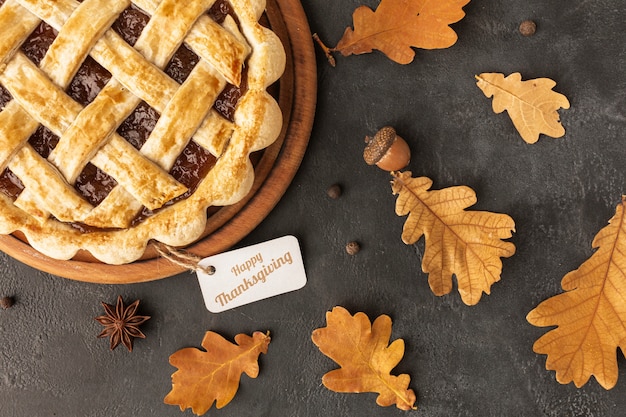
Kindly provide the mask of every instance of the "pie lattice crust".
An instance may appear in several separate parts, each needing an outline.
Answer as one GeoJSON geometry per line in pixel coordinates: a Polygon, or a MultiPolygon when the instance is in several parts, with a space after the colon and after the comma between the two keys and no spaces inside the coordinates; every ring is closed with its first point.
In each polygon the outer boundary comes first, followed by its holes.
{"type": "Polygon", "coordinates": [[[232,12],[219,24],[206,14],[217,0],[83,0],[4,0],[0,11],[0,83],[12,96],[0,113],[0,172],[9,170],[21,183],[22,191],[14,197],[0,192],[0,234],[22,232],[33,248],[55,259],[70,259],[80,250],[86,250],[99,260],[109,264],[125,264],[139,259],[151,239],[173,246],[189,245],[200,237],[206,225],[208,207],[234,204],[245,196],[252,186],[255,177],[249,154],[269,146],[278,136],[282,127],[282,115],[277,103],[266,89],[281,77],[285,64],[285,52],[277,36],[258,22],[265,8],[265,0],[228,0],[232,12]],[[88,57],[110,72],[111,78],[88,104],[80,104],[65,92],[82,64],[88,57]],[[172,167],[190,142],[209,152],[213,159],[210,169],[193,187],[187,187],[172,174],[172,167]],[[145,143],[138,150],[118,133],[117,129],[142,102],[160,115],[145,143]],[[82,195],[74,185],[88,163],[115,180],[106,196],[95,205],[82,195]],[[111,26],[128,7],[140,9],[151,17],[133,46],[127,43],[111,26]],[[25,56],[20,47],[43,21],[59,32],[38,65],[25,56]],[[162,71],[182,44],[198,56],[198,62],[181,84],[162,71]],[[239,86],[245,84],[231,118],[225,118],[214,109],[214,102],[227,85],[239,86]],[[55,147],[44,158],[29,143],[29,139],[41,125],[60,138],[55,147]]]}

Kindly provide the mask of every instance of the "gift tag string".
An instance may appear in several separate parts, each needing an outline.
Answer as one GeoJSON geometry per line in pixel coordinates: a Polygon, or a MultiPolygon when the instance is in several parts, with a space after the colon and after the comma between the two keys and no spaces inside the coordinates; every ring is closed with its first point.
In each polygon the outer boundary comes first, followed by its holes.
{"type": "Polygon", "coordinates": [[[215,267],[210,265],[208,266],[199,265],[202,258],[196,255],[159,242],[154,242],[153,245],[160,256],[179,266],[192,271],[198,272],[202,272],[208,275],[212,275],[215,274],[215,267]]]}

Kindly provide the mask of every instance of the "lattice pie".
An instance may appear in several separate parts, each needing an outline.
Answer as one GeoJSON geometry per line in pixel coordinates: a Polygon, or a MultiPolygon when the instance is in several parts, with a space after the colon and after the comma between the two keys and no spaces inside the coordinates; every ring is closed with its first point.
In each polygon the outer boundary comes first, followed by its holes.
{"type": "Polygon", "coordinates": [[[278,37],[258,22],[265,8],[265,0],[8,0],[0,1],[0,139],[0,234],[22,232],[33,248],[56,259],[70,259],[82,248],[103,262],[114,264],[129,263],[141,257],[151,238],[175,247],[195,242],[205,229],[207,207],[234,204],[248,193],[255,177],[249,154],[269,146],[278,136],[282,127],[281,110],[266,89],[283,74],[286,54],[278,37]]]}

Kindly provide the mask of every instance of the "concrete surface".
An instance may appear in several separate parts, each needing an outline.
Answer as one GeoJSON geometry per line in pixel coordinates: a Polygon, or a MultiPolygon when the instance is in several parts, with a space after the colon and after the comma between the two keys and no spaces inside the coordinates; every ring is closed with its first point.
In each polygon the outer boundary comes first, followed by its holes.
{"type": "MultiPolygon", "coordinates": [[[[238,247],[293,233],[300,240],[309,281],[302,290],[218,314],[206,312],[195,276],[187,273],[156,282],[123,286],[83,284],[42,273],[0,254],[0,294],[15,295],[16,306],[0,312],[0,417],[53,416],[169,416],[192,415],[162,401],[171,388],[169,356],[182,347],[199,346],[205,331],[213,330],[232,340],[235,334],[269,330],[273,338],[267,355],[260,356],[261,375],[254,380],[244,376],[234,401],[221,410],[212,408],[206,415],[232,417],[401,416],[406,412],[376,406],[374,394],[337,394],[322,386],[321,376],[336,366],[311,343],[311,331],[325,325],[325,312],[340,304],[352,312],[363,311],[371,318],[387,313],[394,321],[392,339],[404,338],[407,352],[394,373],[409,373],[419,409],[408,414],[423,417],[618,417],[626,414],[626,364],[620,351],[618,385],[608,392],[592,380],[582,388],[556,383],[554,372],[544,370],[546,358],[532,352],[532,343],[546,331],[527,324],[525,315],[543,300],[560,292],[560,279],[590,257],[592,237],[608,222],[626,189],[624,164],[626,116],[626,3],[620,0],[475,0],[465,7],[467,17],[453,26],[460,39],[451,49],[417,52],[411,65],[397,65],[378,53],[338,59],[337,68],[330,68],[317,48],[319,84],[317,115],[307,154],[290,188],[272,213],[238,247]],[[475,189],[479,202],[472,208],[510,214],[516,222],[516,255],[504,261],[502,280],[474,307],[463,305],[456,290],[442,298],[432,295],[420,266],[423,241],[408,247],[399,239],[404,219],[395,216],[388,174],[362,163],[363,137],[390,123],[406,138],[414,154],[409,169],[434,180],[434,189],[463,184],[475,189]],[[474,75],[483,72],[522,73],[523,79],[547,77],[557,81],[555,90],[569,97],[572,109],[559,111],[567,133],[563,139],[542,138],[534,146],[523,143],[506,114],[493,114],[490,101],[475,85],[474,75]],[[102,327],[92,319],[101,313],[100,301],[113,302],[119,293],[128,301],[141,298],[140,313],[153,316],[142,328],[148,339],[136,341],[132,354],[121,347],[110,353],[107,341],[95,339],[102,327]],[[524,38],[516,31],[520,21],[533,18],[539,27],[534,37],[524,38]],[[339,182],[345,191],[337,201],[327,198],[325,188],[339,182]],[[352,239],[361,242],[362,251],[349,257],[343,247],[352,239]]],[[[302,0],[313,31],[331,45],[338,41],[359,4],[378,5],[376,0],[302,0]]]]}

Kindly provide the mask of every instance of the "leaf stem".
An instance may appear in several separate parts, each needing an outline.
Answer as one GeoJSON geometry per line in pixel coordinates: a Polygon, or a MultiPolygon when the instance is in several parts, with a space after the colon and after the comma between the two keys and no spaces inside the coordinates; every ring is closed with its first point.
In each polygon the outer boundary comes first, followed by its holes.
{"type": "Polygon", "coordinates": [[[313,38],[321,48],[323,51],[329,63],[332,67],[336,67],[336,61],[332,53],[335,50],[326,46],[316,33],[315,32],[312,36],[313,38]]]}

